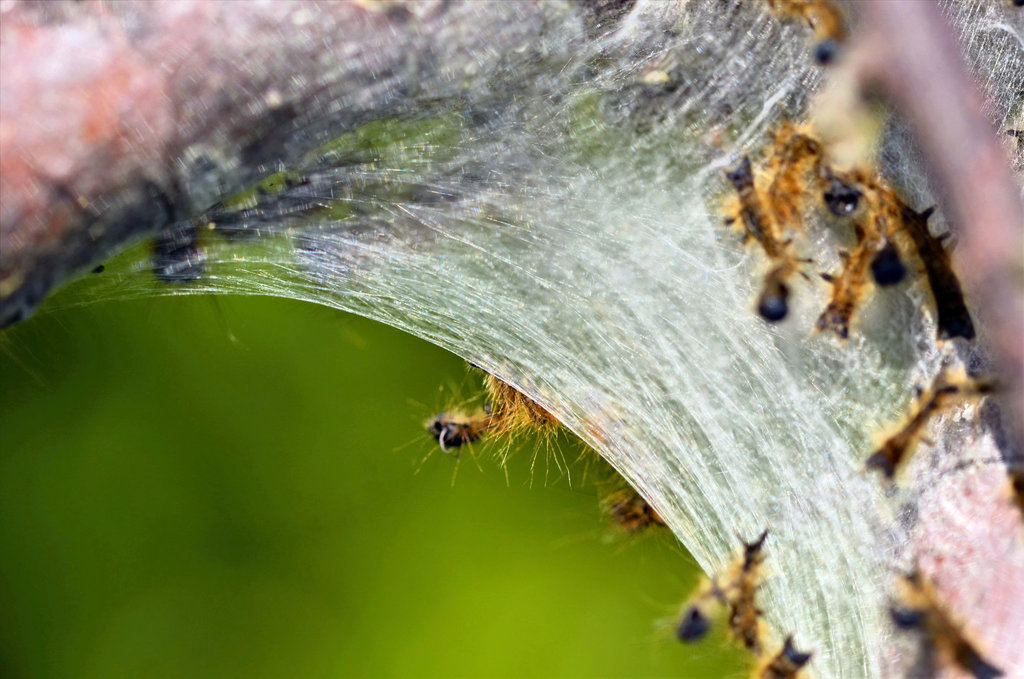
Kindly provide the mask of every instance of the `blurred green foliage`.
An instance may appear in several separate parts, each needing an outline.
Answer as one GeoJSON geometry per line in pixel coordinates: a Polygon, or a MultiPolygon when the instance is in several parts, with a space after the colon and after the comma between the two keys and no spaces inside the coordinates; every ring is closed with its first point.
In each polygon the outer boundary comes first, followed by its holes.
{"type": "MultiPolygon", "coordinates": [[[[453,486],[454,459],[435,450],[423,422],[457,396],[473,396],[474,383],[458,358],[392,329],[325,308],[272,299],[178,297],[107,303],[46,314],[0,334],[0,675],[9,679],[149,677],[545,677],[738,676],[745,661],[717,636],[692,649],[675,642],[671,623],[698,576],[692,561],[666,531],[638,538],[617,537],[600,513],[597,488],[582,481],[584,464],[572,468],[572,485],[552,467],[546,478],[544,452],[531,473],[532,441],[513,456],[506,474],[480,444],[475,449],[478,466],[465,454],[453,486]]],[[[559,443],[569,460],[584,452],[579,444],[567,439],[559,443]]]]}

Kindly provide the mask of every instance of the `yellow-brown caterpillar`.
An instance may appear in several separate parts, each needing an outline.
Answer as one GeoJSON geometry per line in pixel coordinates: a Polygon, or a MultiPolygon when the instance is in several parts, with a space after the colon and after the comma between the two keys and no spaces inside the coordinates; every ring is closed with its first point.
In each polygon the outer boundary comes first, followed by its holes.
{"type": "Polygon", "coordinates": [[[890,615],[897,628],[905,630],[919,630],[922,634],[922,642],[937,651],[944,662],[954,665],[970,673],[977,679],[992,679],[1003,676],[1003,672],[987,661],[981,654],[974,643],[968,640],[962,628],[945,609],[939,600],[932,584],[916,571],[903,577],[900,601],[890,608],[890,615]]]}
{"type": "Polygon", "coordinates": [[[743,554],[721,579],[706,580],[692,598],[677,626],[676,635],[679,640],[690,643],[698,641],[704,637],[710,628],[713,606],[717,604],[727,607],[729,613],[728,622],[730,634],[756,655],[761,655],[764,635],[763,624],[761,620],[762,611],[757,607],[756,592],[760,585],[762,565],[764,560],[763,546],[768,534],[767,529],[753,542],[744,544],[743,554]]]}
{"type": "Polygon", "coordinates": [[[992,384],[968,378],[962,374],[950,374],[944,369],[937,374],[930,386],[919,394],[912,413],[896,431],[887,437],[865,462],[867,468],[880,470],[887,479],[893,478],[898,469],[920,442],[928,423],[941,411],[956,401],[983,395],[992,391],[992,384]]]}

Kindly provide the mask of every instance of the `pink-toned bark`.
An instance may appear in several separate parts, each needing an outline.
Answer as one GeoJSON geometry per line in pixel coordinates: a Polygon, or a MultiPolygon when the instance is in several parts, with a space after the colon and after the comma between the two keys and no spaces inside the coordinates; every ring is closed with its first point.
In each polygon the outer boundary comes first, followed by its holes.
{"type": "MultiPolygon", "coordinates": [[[[918,465],[910,485],[921,490],[915,506],[916,522],[904,557],[935,585],[938,594],[988,661],[1011,677],[1024,676],[1024,518],[1012,492],[1002,460],[1019,465],[1023,460],[1012,460],[1024,429],[1024,207],[1005,155],[982,111],[982,97],[968,76],[957,45],[937,6],[931,2],[869,2],[856,5],[863,23],[850,52],[863,89],[881,93],[910,121],[940,188],[940,196],[951,208],[961,237],[954,254],[957,269],[965,279],[969,300],[980,318],[981,338],[993,352],[1003,393],[1000,401],[1011,440],[1000,449],[990,435],[948,448],[939,469],[918,465]]],[[[941,676],[970,676],[954,667],[939,667],[941,676]]]]}
{"type": "MultiPolygon", "coordinates": [[[[933,583],[939,595],[986,660],[1010,677],[1024,677],[1024,646],[1019,641],[1024,631],[1024,520],[1012,494],[1003,465],[985,463],[999,458],[1000,452],[987,436],[963,449],[961,461],[954,465],[948,458],[939,469],[922,475],[915,481],[925,484],[916,505],[918,520],[908,549],[921,574],[933,583]]],[[[967,676],[947,666],[942,676],[967,676]]]]}

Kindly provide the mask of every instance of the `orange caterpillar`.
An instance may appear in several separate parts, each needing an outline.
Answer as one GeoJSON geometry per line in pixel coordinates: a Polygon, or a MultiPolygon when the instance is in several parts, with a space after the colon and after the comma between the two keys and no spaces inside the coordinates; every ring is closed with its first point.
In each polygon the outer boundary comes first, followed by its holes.
{"type": "Polygon", "coordinates": [[[482,410],[471,414],[453,411],[439,414],[427,423],[427,432],[436,439],[443,452],[456,451],[463,446],[477,441],[486,436],[508,436],[534,430],[546,436],[556,432],[559,422],[550,412],[515,388],[491,374],[486,374],[484,380],[486,395],[482,410]]]}
{"type": "Polygon", "coordinates": [[[941,411],[958,400],[979,396],[990,392],[992,388],[991,384],[970,379],[962,374],[949,375],[944,368],[938,374],[931,385],[919,394],[913,414],[891,435],[883,442],[867,460],[865,464],[868,469],[878,469],[888,479],[892,479],[900,466],[923,438],[924,431],[928,423],[941,411]]]}
{"type": "MultiPolygon", "coordinates": [[[[765,162],[766,170],[756,176],[746,155],[735,170],[726,173],[726,177],[736,191],[736,198],[726,205],[727,224],[739,223],[743,227],[745,241],[756,240],[771,263],[756,304],[758,312],[768,322],[782,321],[788,314],[789,280],[794,273],[800,273],[799,264],[809,261],[797,259],[791,248],[792,238],[804,231],[804,214],[816,195],[827,192],[830,173],[826,166],[823,145],[806,129],[784,122],[775,134],[765,162]]],[[[839,196],[831,204],[836,214],[846,214],[856,206],[859,194],[852,196],[839,196]],[[846,207],[839,206],[845,200],[846,207]]]]}
{"type": "Polygon", "coordinates": [[[754,240],[759,243],[772,265],[758,299],[758,312],[766,321],[773,322],[781,321],[788,313],[789,288],[786,281],[797,269],[796,260],[789,248],[789,241],[784,239],[775,213],[765,208],[766,200],[757,188],[749,157],[744,156],[739,167],[725,175],[736,191],[738,201],[727,209],[736,215],[725,220],[727,224],[740,223],[744,230],[744,241],[754,240]]]}
{"type": "Polygon", "coordinates": [[[765,155],[764,168],[756,173],[746,155],[738,167],[725,173],[736,194],[725,202],[726,224],[736,224],[743,232],[744,242],[757,241],[769,263],[757,304],[758,314],[771,323],[787,317],[790,291],[788,282],[795,272],[804,275],[799,265],[810,261],[796,258],[791,247],[794,238],[804,231],[804,214],[809,209],[824,206],[833,218],[849,218],[857,241],[849,252],[841,252],[842,268],[838,272],[821,274],[832,286],[831,299],[815,324],[816,330],[833,330],[840,338],[847,339],[853,319],[873,284],[882,287],[899,284],[908,273],[901,253],[912,253],[919,261],[935,303],[938,339],[974,339],[975,331],[943,237],[932,237],[927,224],[932,209],[917,213],[873,170],[838,172],[828,164],[825,146],[807,129],[785,121],[779,126],[765,155]]]}
{"type": "Polygon", "coordinates": [[[902,280],[906,272],[897,250],[889,237],[889,229],[893,219],[891,194],[874,180],[858,173],[845,180],[833,175],[823,197],[830,212],[836,216],[852,215],[856,243],[851,253],[840,252],[844,267],[838,275],[822,274],[823,278],[832,284],[832,296],[828,305],[816,322],[816,330],[833,329],[840,338],[847,339],[853,317],[868,289],[871,280],[882,286],[894,285],[902,280]],[[858,211],[858,204],[864,204],[864,209],[858,211]]]}
{"type": "MultiPolygon", "coordinates": [[[[949,253],[943,243],[944,239],[932,236],[926,223],[934,208],[919,213],[908,207],[898,195],[879,178],[857,173],[845,181],[833,177],[833,187],[824,195],[831,212],[837,215],[846,208],[837,209],[837,197],[854,191],[863,196],[864,214],[855,217],[857,244],[853,252],[844,257],[844,269],[839,276],[825,276],[833,285],[833,300],[817,322],[817,329],[833,328],[843,339],[847,336],[852,317],[868,285],[868,270],[875,284],[882,286],[894,285],[902,281],[906,273],[895,239],[901,239],[905,249],[913,252],[922,264],[928,286],[935,302],[938,339],[947,340],[956,337],[973,340],[975,332],[959,281],[952,267],[949,253]]],[[[846,210],[853,214],[855,207],[846,210]]]]}
{"type": "Polygon", "coordinates": [[[729,611],[729,629],[732,636],[738,640],[749,650],[757,655],[761,655],[764,633],[761,617],[762,612],[756,605],[756,592],[760,585],[761,569],[764,559],[763,546],[768,534],[766,529],[753,543],[744,543],[743,555],[729,571],[721,585],[717,579],[706,580],[692,598],[677,627],[676,634],[679,640],[690,643],[701,640],[710,629],[710,607],[716,603],[727,607],[729,611]]]}
{"type": "MultiPolygon", "coordinates": [[[[726,173],[726,177],[736,190],[738,202],[738,220],[744,228],[744,241],[756,240],[770,260],[775,260],[784,256],[786,244],[782,241],[775,221],[764,207],[762,198],[756,187],[754,175],[749,157],[744,156],[739,166],[734,170],[726,173]]],[[[737,218],[730,217],[725,222],[732,225],[737,218]]]]}
{"type": "MultiPolygon", "coordinates": [[[[775,136],[771,155],[768,160],[772,180],[766,197],[768,206],[765,211],[774,217],[775,224],[786,227],[787,232],[803,231],[803,214],[808,204],[817,202],[819,195],[834,218],[852,217],[857,242],[852,252],[841,254],[845,266],[839,275],[822,274],[833,286],[832,300],[815,325],[820,331],[831,327],[842,339],[848,336],[851,321],[869,286],[869,271],[878,285],[894,285],[906,275],[898,251],[888,237],[889,225],[899,218],[899,203],[893,200],[894,195],[877,181],[859,172],[842,177],[826,164],[823,145],[808,132],[787,123],[783,123],[775,136]],[[862,203],[868,205],[864,210],[857,210],[862,203]]],[[[792,258],[773,269],[766,281],[762,301],[774,299],[767,294],[773,290],[784,293],[784,275],[795,269],[792,258]]]]}
{"type": "MultiPolygon", "coordinates": [[[[873,247],[875,239],[867,239],[861,235],[857,245],[851,253],[841,252],[840,255],[844,265],[843,269],[838,277],[828,274],[822,274],[822,278],[832,284],[833,291],[831,300],[818,319],[815,326],[818,330],[832,329],[842,339],[847,339],[852,318],[864,295],[867,287],[867,274],[874,256],[873,247]]],[[[863,229],[859,225],[855,228],[862,235],[863,229]]]]}
{"type": "Polygon", "coordinates": [[[653,526],[667,526],[659,514],[635,490],[629,489],[617,492],[606,498],[603,504],[605,512],[614,522],[619,529],[627,533],[639,533],[653,526]]]}
{"type": "Polygon", "coordinates": [[[903,577],[901,601],[890,608],[891,617],[897,628],[905,630],[920,630],[923,634],[922,642],[937,650],[946,663],[953,664],[969,673],[977,679],[992,679],[1003,676],[1003,672],[984,659],[976,646],[966,638],[962,629],[942,606],[932,584],[915,572],[903,577]]]}
{"type": "Polygon", "coordinates": [[[807,132],[799,129],[790,123],[784,121],[775,135],[773,155],[769,159],[769,172],[773,177],[768,192],[768,200],[777,222],[781,227],[799,231],[803,228],[802,215],[808,195],[815,185],[821,185],[824,179],[822,172],[824,153],[821,143],[807,132]]]}
{"type": "Polygon", "coordinates": [[[812,29],[818,42],[814,50],[814,57],[821,64],[828,64],[835,58],[839,44],[845,40],[846,32],[843,19],[839,11],[831,0],[767,0],[768,7],[779,16],[796,18],[805,20],[812,29]]]}

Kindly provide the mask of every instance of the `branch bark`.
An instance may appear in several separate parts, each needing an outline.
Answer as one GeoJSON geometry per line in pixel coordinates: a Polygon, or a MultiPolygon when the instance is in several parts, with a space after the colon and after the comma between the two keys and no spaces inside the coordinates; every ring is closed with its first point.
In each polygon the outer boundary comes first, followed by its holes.
{"type": "Polygon", "coordinates": [[[303,157],[305,153],[358,124],[473,92],[479,95],[515,82],[485,82],[503,58],[502,50],[489,49],[487,36],[502,33],[509,49],[526,46],[543,35],[554,8],[542,3],[506,4],[450,3],[434,0],[405,4],[365,2],[277,2],[247,3],[183,0],[169,3],[119,2],[4,3],[0,10],[0,194],[0,328],[28,317],[51,291],[131,243],[203,212],[213,203],[303,157]]]}
{"type": "MultiPolygon", "coordinates": [[[[515,98],[519,74],[505,66],[509,55],[548,40],[558,11],[580,12],[590,39],[612,29],[632,3],[572,4],[536,3],[223,3],[184,1],[165,4],[3,4],[0,36],[0,326],[24,319],[52,289],[132,242],[197,216],[217,201],[304,157],[309,151],[364,122],[467,98],[515,98]]],[[[957,259],[1010,393],[1007,412],[1022,420],[1021,218],[1015,186],[958,58],[956,45],[931,3],[859,3],[863,25],[848,58],[860,60],[863,85],[883,92],[914,122],[941,189],[963,229],[957,259]]],[[[917,468],[911,485],[919,490],[907,508],[918,515],[902,558],[919,564],[954,610],[985,643],[997,667],[1024,672],[1022,650],[1008,635],[1024,628],[1024,594],[1014,583],[1024,582],[1020,519],[1008,498],[1000,465],[974,469],[978,460],[999,460],[1007,448],[986,434],[941,442],[944,456],[917,468]]],[[[605,408],[590,442],[629,432],[612,408],[605,408]]],[[[648,73],[652,84],[668,78],[671,64],[658,64],[648,73]]],[[[659,513],[685,506],[686,497],[674,497],[659,513]]],[[[641,2],[637,8],[655,11],[671,6],[641,2]]],[[[664,468],[685,469],[673,458],[664,468]]]]}

